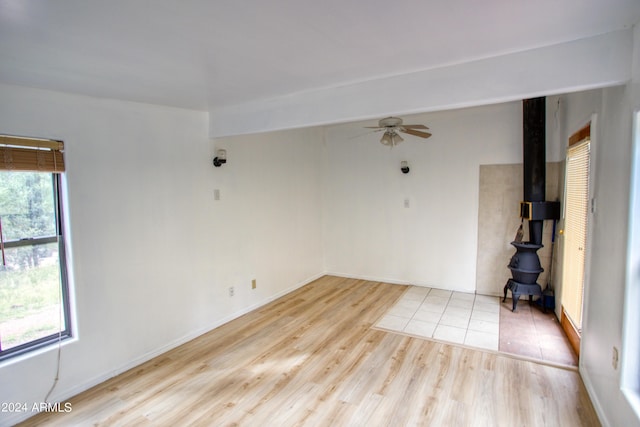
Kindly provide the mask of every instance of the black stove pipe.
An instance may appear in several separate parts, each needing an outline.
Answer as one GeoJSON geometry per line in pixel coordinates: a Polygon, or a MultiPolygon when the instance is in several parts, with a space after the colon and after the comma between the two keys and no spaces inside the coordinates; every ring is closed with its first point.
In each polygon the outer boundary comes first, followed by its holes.
{"type": "MultiPolygon", "coordinates": [[[[545,127],[546,105],[545,97],[536,98],[523,100],[523,197],[525,202],[545,202],[546,152],[545,147],[546,131],[545,127]]],[[[529,242],[539,245],[542,245],[543,225],[543,220],[529,220],[529,242]]]]}
{"type": "Polygon", "coordinates": [[[512,293],[513,301],[512,311],[515,311],[518,300],[521,295],[528,295],[531,303],[533,295],[542,296],[541,286],[536,282],[543,269],[536,251],[542,247],[543,221],[547,219],[559,219],[560,209],[559,202],[545,202],[546,170],[546,131],[545,127],[546,101],[544,97],[523,100],[523,200],[520,205],[520,217],[529,221],[529,242],[513,241],[512,245],[516,247],[516,253],[512,257],[508,266],[512,273],[512,278],[508,280],[504,288],[504,303],[509,289],[512,293]]]}

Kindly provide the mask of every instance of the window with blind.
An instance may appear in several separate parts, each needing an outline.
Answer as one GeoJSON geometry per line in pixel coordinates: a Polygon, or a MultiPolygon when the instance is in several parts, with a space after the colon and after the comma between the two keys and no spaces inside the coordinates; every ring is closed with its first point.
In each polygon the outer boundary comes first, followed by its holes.
{"type": "Polygon", "coordinates": [[[62,142],[0,135],[0,361],[57,342],[71,335],[70,320],[69,290],[67,280],[61,200],[61,175],[65,169],[62,142]]]}
{"type": "Polygon", "coordinates": [[[587,239],[587,228],[589,193],[590,139],[587,134],[584,138],[571,144],[567,151],[566,166],[564,216],[564,247],[562,293],[562,304],[565,312],[579,333],[582,325],[582,312],[584,292],[584,280],[585,258],[587,239]]]}

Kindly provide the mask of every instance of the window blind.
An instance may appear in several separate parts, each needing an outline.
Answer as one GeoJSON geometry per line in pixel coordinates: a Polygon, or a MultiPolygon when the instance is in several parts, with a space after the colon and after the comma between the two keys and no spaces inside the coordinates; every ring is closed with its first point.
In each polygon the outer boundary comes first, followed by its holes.
{"type": "Polygon", "coordinates": [[[65,171],[64,155],[63,154],[64,146],[63,142],[52,140],[20,137],[4,135],[0,135],[0,170],[11,171],[34,171],[60,173],[65,171]]]}
{"type": "Polygon", "coordinates": [[[570,146],[567,151],[566,186],[565,205],[566,209],[565,226],[565,243],[566,247],[565,254],[569,255],[564,261],[563,299],[562,303],[569,317],[577,328],[581,330],[582,311],[584,288],[584,275],[589,193],[590,138],[570,146]],[[564,298],[565,294],[568,298],[564,298]]]}

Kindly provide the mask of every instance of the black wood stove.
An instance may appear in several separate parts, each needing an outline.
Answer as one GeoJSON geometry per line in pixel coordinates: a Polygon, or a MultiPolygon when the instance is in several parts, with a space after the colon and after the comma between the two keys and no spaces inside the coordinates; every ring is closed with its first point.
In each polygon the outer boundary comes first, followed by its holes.
{"type": "Polygon", "coordinates": [[[508,266],[512,273],[512,278],[507,281],[504,290],[504,296],[503,303],[506,299],[507,291],[511,289],[513,302],[511,311],[515,311],[519,299],[521,295],[528,295],[531,303],[533,296],[542,296],[542,288],[537,282],[539,274],[543,272],[537,252],[537,250],[544,246],[529,242],[517,242],[515,241],[510,243],[516,248],[516,254],[513,255],[508,266]]]}
{"type": "Polygon", "coordinates": [[[545,132],[546,98],[523,99],[523,201],[520,206],[520,218],[528,220],[529,230],[529,242],[510,242],[517,249],[508,266],[513,276],[507,282],[504,288],[504,302],[506,301],[507,291],[511,290],[513,300],[512,311],[515,311],[520,296],[528,294],[530,303],[534,296],[542,296],[542,288],[537,282],[539,275],[543,272],[537,252],[542,246],[542,236],[544,220],[553,219],[559,219],[560,209],[559,202],[545,201],[546,167],[545,132]]]}

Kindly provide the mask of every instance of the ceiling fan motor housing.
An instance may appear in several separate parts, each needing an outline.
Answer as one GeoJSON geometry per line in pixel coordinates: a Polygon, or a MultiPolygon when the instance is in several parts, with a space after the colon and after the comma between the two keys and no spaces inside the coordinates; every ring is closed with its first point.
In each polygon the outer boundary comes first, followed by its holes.
{"type": "Polygon", "coordinates": [[[379,120],[379,125],[380,127],[393,128],[401,125],[402,123],[402,119],[395,117],[390,117],[379,120]]]}

